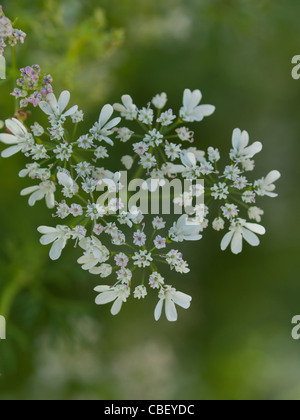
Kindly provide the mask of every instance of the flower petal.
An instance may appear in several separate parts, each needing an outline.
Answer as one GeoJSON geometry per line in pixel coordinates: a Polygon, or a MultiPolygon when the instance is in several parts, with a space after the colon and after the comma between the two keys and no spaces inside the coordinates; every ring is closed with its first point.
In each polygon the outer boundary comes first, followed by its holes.
{"type": "Polygon", "coordinates": [[[20,144],[8,148],[3,151],[2,152],[1,154],[2,158],[8,158],[14,155],[19,152],[20,152],[24,145],[20,144]]]}
{"type": "Polygon", "coordinates": [[[255,142],[250,146],[244,149],[244,154],[250,158],[257,154],[261,152],[263,148],[263,146],[261,142],[255,142]]]}
{"type": "Polygon", "coordinates": [[[279,171],[275,170],[273,171],[272,171],[266,176],[265,181],[266,184],[272,184],[278,180],[281,176],[281,173],[279,171]]]}
{"type": "Polygon", "coordinates": [[[38,201],[42,200],[44,197],[44,193],[39,189],[30,196],[28,202],[29,206],[33,207],[36,203],[38,201]]]}
{"type": "Polygon", "coordinates": [[[50,251],[50,256],[51,260],[55,261],[59,259],[61,255],[63,250],[65,247],[67,242],[65,238],[61,238],[54,242],[50,251]]]}
{"type": "Polygon", "coordinates": [[[120,312],[123,304],[123,301],[120,297],[117,299],[116,300],[112,306],[111,310],[111,314],[115,316],[116,315],[120,312]]]}
{"type": "Polygon", "coordinates": [[[184,293],[177,291],[172,294],[172,298],[175,304],[185,309],[187,309],[190,307],[192,299],[192,297],[184,293]]]}
{"type": "Polygon", "coordinates": [[[113,128],[118,125],[121,121],[121,119],[122,118],[118,117],[113,119],[104,126],[106,127],[102,127],[106,130],[109,130],[113,128]]]}
{"type": "Polygon", "coordinates": [[[161,299],[156,306],[154,314],[155,320],[158,321],[161,317],[163,306],[164,301],[165,300],[161,299]]]}
{"type": "Polygon", "coordinates": [[[252,246],[259,246],[260,242],[260,241],[257,235],[247,229],[243,228],[243,236],[246,241],[252,246]]]}
{"type": "Polygon", "coordinates": [[[242,235],[240,231],[236,231],[233,236],[231,244],[231,250],[234,254],[238,254],[242,252],[243,243],[243,239],[242,235]]]}
{"type": "MultiPolygon", "coordinates": [[[[24,196],[34,193],[34,192],[39,190],[39,186],[31,186],[33,187],[29,187],[22,190],[20,194],[22,196],[24,196]]],[[[44,232],[39,232],[42,233],[44,232]]]]}
{"type": "Polygon", "coordinates": [[[61,93],[61,94],[58,101],[58,105],[60,113],[62,114],[68,105],[70,101],[70,98],[71,96],[69,91],[66,90],[61,93]]]}
{"type": "Polygon", "coordinates": [[[102,285],[95,287],[94,290],[95,291],[100,293],[112,289],[111,286],[103,285],[102,285]]]}
{"type": "Polygon", "coordinates": [[[15,144],[19,142],[17,138],[13,135],[4,133],[2,134],[0,134],[0,142],[5,143],[3,144],[11,145],[15,144]]]}
{"type": "Polygon", "coordinates": [[[58,180],[60,184],[67,188],[71,188],[74,184],[74,183],[71,177],[66,174],[67,173],[62,172],[58,172],[57,177],[58,180]]]}
{"type": "Polygon", "coordinates": [[[104,127],[105,125],[111,117],[114,111],[113,107],[111,105],[107,104],[102,108],[99,119],[99,123],[101,127],[104,127]]]}
{"type": "Polygon", "coordinates": [[[78,107],[79,106],[75,105],[63,114],[65,117],[73,115],[74,113],[78,111],[78,107]]]}
{"type": "Polygon", "coordinates": [[[176,308],[175,304],[171,299],[170,297],[166,297],[165,309],[165,313],[168,321],[170,322],[174,322],[177,321],[178,317],[176,308]]]}
{"type": "Polygon", "coordinates": [[[183,104],[187,111],[188,110],[192,95],[192,93],[190,89],[187,89],[184,91],[183,104]]]}
{"type": "Polygon", "coordinates": [[[42,236],[40,239],[40,243],[43,245],[48,245],[58,239],[58,237],[57,233],[50,233],[52,234],[47,234],[42,236]]]}
{"type": "Polygon", "coordinates": [[[240,129],[238,128],[233,131],[232,142],[233,148],[237,151],[239,151],[241,146],[241,139],[242,133],[240,129]]]}
{"type": "Polygon", "coordinates": [[[12,119],[7,119],[5,123],[8,130],[15,135],[19,137],[24,137],[24,135],[28,133],[25,127],[24,126],[18,119],[14,118],[12,119]]]}
{"type": "Polygon", "coordinates": [[[266,233],[266,229],[262,226],[258,224],[252,223],[246,223],[245,226],[248,229],[253,232],[258,234],[263,235],[266,233]]]}
{"type": "Polygon", "coordinates": [[[95,301],[97,305],[103,305],[111,302],[115,300],[118,296],[118,292],[114,291],[114,289],[113,289],[102,292],[100,295],[97,296],[95,301]]]}
{"type": "Polygon", "coordinates": [[[45,226],[41,226],[37,229],[39,233],[44,234],[56,233],[57,231],[57,229],[52,227],[45,226]]]}
{"type": "Polygon", "coordinates": [[[231,231],[227,233],[223,238],[221,242],[221,247],[222,251],[225,251],[229,245],[232,239],[234,232],[235,231],[231,231]]]}
{"type": "Polygon", "coordinates": [[[199,91],[198,89],[192,92],[191,93],[190,100],[188,106],[189,111],[192,111],[200,102],[202,98],[202,94],[200,90],[199,91]]]}
{"type": "Polygon", "coordinates": [[[44,101],[41,101],[39,104],[40,109],[47,115],[49,115],[49,116],[54,114],[54,111],[48,102],[44,101]]]}
{"type": "Polygon", "coordinates": [[[195,116],[196,121],[202,121],[204,118],[205,117],[211,116],[215,111],[216,110],[215,106],[211,105],[200,105],[193,111],[193,115],[195,116]]]}
{"type": "Polygon", "coordinates": [[[51,193],[46,194],[46,204],[48,209],[51,209],[55,207],[55,198],[54,193],[51,192],[51,193]]]}

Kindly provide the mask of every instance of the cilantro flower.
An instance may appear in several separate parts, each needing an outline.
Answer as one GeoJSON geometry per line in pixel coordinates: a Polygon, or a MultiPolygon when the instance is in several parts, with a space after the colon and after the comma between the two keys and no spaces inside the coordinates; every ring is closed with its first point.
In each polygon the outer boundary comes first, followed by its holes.
{"type": "Polygon", "coordinates": [[[8,134],[4,133],[0,134],[0,142],[11,146],[4,150],[1,154],[2,158],[7,158],[12,156],[19,152],[25,153],[29,151],[34,144],[34,140],[33,137],[27,130],[20,121],[15,118],[11,119],[7,119],[5,123],[7,128],[12,134],[8,134]]]}
{"type": "Polygon", "coordinates": [[[258,246],[260,243],[260,241],[256,234],[263,235],[267,232],[264,227],[258,224],[252,223],[247,223],[246,220],[241,219],[237,219],[237,221],[233,222],[230,227],[230,231],[224,237],[221,243],[221,248],[224,252],[231,242],[231,250],[234,254],[238,254],[242,252],[243,243],[243,239],[247,242],[252,246],[258,246]]]}
{"type": "Polygon", "coordinates": [[[130,294],[130,288],[126,285],[119,285],[115,287],[105,286],[99,286],[94,289],[99,294],[95,301],[97,305],[103,305],[111,302],[115,302],[114,303],[111,309],[111,315],[117,315],[120,311],[124,302],[126,302],[130,294]]]}
{"type": "Polygon", "coordinates": [[[47,245],[53,243],[50,252],[50,258],[54,261],[59,259],[61,255],[63,250],[66,246],[68,240],[71,236],[70,228],[67,226],[62,226],[58,225],[56,228],[44,226],[39,227],[38,232],[42,234],[40,241],[42,245],[47,245]]]}
{"type": "Polygon", "coordinates": [[[177,321],[178,317],[177,313],[176,306],[177,305],[187,310],[191,306],[192,297],[188,295],[178,291],[171,286],[164,286],[161,290],[159,294],[160,299],[155,309],[155,320],[158,321],[161,317],[164,303],[165,305],[165,314],[168,321],[173,322],[177,321]]]}
{"type": "Polygon", "coordinates": [[[240,129],[236,129],[233,131],[232,142],[233,148],[230,153],[231,159],[235,161],[244,161],[251,158],[261,151],[263,147],[261,142],[256,142],[249,146],[248,147],[249,141],[249,135],[247,131],[243,131],[243,133],[240,129]]]}
{"type": "Polygon", "coordinates": [[[99,118],[99,122],[95,123],[93,127],[90,131],[91,135],[98,141],[104,141],[109,144],[113,146],[114,142],[109,137],[114,133],[114,129],[120,122],[122,118],[115,118],[109,121],[113,114],[114,110],[111,105],[107,104],[102,109],[99,118]]]}
{"type": "Polygon", "coordinates": [[[215,107],[211,105],[199,105],[202,98],[202,94],[200,90],[196,90],[192,92],[191,90],[187,89],[184,91],[183,106],[180,111],[180,115],[183,121],[189,122],[193,122],[197,121],[198,122],[202,121],[206,117],[211,116],[215,111],[215,107]]]}
{"type": "Polygon", "coordinates": [[[69,91],[63,91],[57,101],[55,94],[51,93],[46,96],[46,101],[40,101],[39,106],[44,113],[51,117],[55,119],[64,118],[68,116],[71,116],[78,111],[78,105],[74,106],[68,110],[69,111],[64,112],[68,105],[70,101],[70,96],[71,96],[69,91]]]}

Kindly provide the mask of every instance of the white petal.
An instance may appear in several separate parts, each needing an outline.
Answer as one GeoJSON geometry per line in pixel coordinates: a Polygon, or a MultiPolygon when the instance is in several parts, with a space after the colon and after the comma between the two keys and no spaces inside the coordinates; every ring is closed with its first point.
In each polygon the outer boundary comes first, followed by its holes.
{"type": "Polygon", "coordinates": [[[278,194],[276,193],[269,192],[265,192],[265,194],[263,194],[269,197],[274,198],[278,197],[278,194]]]}
{"type": "Polygon", "coordinates": [[[46,202],[47,208],[51,209],[55,207],[55,197],[53,193],[50,193],[46,194],[46,202]]]}
{"type": "Polygon", "coordinates": [[[185,227],[186,227],[188,218],[188,215],[185,214],[183,215],[178,219],[177,223],[177,227],[181,229],[185,227]]]}
{"type": "Polygon", "coordinates": [[[58,107],[58,103],[56,97],[53,93],[51,93],[47,95],[46,99],[48,103],[52,109],[52,114],[55,113],[59,112],[58,107]]]}
{"type": "Polygon", "coordinates": [[[114,142],[108,137],[103,137],[103,139],[104,141],[112,146],[114,146],[114,142]]]}
{"type": "Polygon", "coordinates": [[[246,241],[252,246],[258,246],[260,243],[260,241],[258,237],[252,232],[247,229],[243,228],[243,236],[246,241]]]}
{"type": "Polygon", "coordinates": [[[248,132],[244,130],[241,134],[241,148],[246,148],[249,143],[250,139],[249,134],[248,132]]]}
{"type": "Polygon", "coordinates": [[[232,142],[233,148],[237,151],[239,151],[241,146],[241,138],[242,134],[241,130],[237,128],[233,131],[232,142]]]}
{"type": "Polygon", "coordinates": [[[232,239],[234,232],[235,231],[231,231],[227,233],[223,238],[221,242],[221,247],[222,251],[225,251],[229,245],[232,239]]]}
{"type": "Polygon", "coordinates": [[[17,138],[13,135],[4,133],[2,134],[0,134],[0,142],[5,143],[3,144],[11,145],[15,144],[19,142],[17,138]]]}
{"type": "Polygon", "coordinates": [[[101,266],[99,267],[92,267],[89,271],[89,273],[94,275],[98,275],[102,272],[102,268],[101,266]]]}
{"type": "Polygon", "coordinates": [[[61,238],[54,242],[50,251],[50,256],[51,260],[55,261],[59,259],[63,250],[65,247],[67,242],[65,238],[61,238]]]}
{"type": "Polygon", "coordinates": [[[82,264],[82,269],[86,271],[88,271],[94,267],[98,264],[98,261],[95,259],[89,261],[88,262],[83,265],[82,264]]]}
{"type": "Polygon", "coordinates": [[[234,233],[231,244],[231,250],[234,254],[238,254],[242,252],[243,243],[243,239],[242,235],[240,231],[238,231],[234,233]]]}
{"type": "Polygon", "coordinates": [[[125,108],[130,109],[133,105],[133,101],[130,95],[123,95],[122,97],[122,101],[125,107],[125,108]]]}
{"type": "Polygon", "coordinates": [[[191,235],[187,236],[184,236],[184,240],[189,241],[199,241],[201,240],[203,236],[201,235],[191,235]]]}
{"type": "Polygon", "coordinates": [[[57,233],[57,229],[52,227],[45,226],[41,226],[37,229],[39,233],[44,234],[57,233]]]}
{"type": "Polygon", "coordinates": [[[10,132],[11,132],[17,136],[20,137],[24,137],[25,134],[27,134],[27,131],[23,124],[17,119],[15,118],[11,119],[6,120],[6,126],[10,132]]]}
{"type": "Polygon", "coordinates": [[[103,285],[102,285],[95,287],[94,290],[95,291],[100,293],[106,291],[107,291],[111,289],[111,286],[103,285]]]}
{"type": "Polygon", "coordinates": [[[166,299],[165,308],[165,312],[167,319],[169,322],[173,322],[177,321],[178,317],[176,307],[174,302],[168,297],[166,299]]]}
{"type": "MultiPolygon", "coordinates": [[[[25,196],[33,193],[34,192],[39,190],[39,186],[31,186],[33,187],[29,187],[22,190],[20,194],[21,196],[25,196]]],[[[41,231],[40,233],[42,233],[41,231]]]]}
{"type": "Polygon", "coordinates": [[[104,126],[106,127],[102,127],[106,130],[109,130],[113,128],[118,125],[121,121],[121,119],[122,118],[118,117],[113,119],[104,126]]]}
{"type": "Polygon", "coordinates": [[[52,234],[47,234],[41,237],[40,239],[40,243],[43,245],[48,245],[56,240],[57,240],[58,236],[57,233],[50,233],[52,234]]]}
{"type": "Polygon", "coordinates": [[[266,184],[272,184],[278,180],[281,176],[281,173],[279,171],[275,170],[273,171],[272,171],[266,176],[265,181],[266,184]]]}
{"type": "Polygon", "coordinates": [[[107,104],[102,108],[99,119],[99,123],[101,127],[105,127],[104,126],[108,121],[111,117],[114,111],[113,107],[111,105],[107,104]]]}
{"type": "Polygon", "coordinates": [[[41,101],[39,104],[40,109],[46,114],[49,115],[49,116],[54,114],[54,112],[52,108],[49,103],[45,101],[41,101]]]}
{"type": "Polygon", "coordinates": [[[200,90],[196,90],[192,92],[191,95],[188,107],[190,111],[196,107],[200,102],[202,98],[202,94],[200,90]]]}
{"type": "Polygon", "coordinates": [[[78,264],[85,264],[91,261],[91,256],[89,255],[84,255],[77,260],[78,264]]]}
{"type": "Polygon", "coordinates": [[[63,114],[65,117],[73,115],[74,113],[78,111],[78,106],[76,105],[74,106],[68,110],[63,114]]]}
{"type": "Polygon", "coordinates": [[[266,229],[262,226],[258,224],[252,223],[246,223],[245,226],[248,229],[253,232],[258,234],[263,235],[266,233],[266,229]]]}
{"type": "Polygon", "coordinates": [[[155,311],[154,316],[156,321],[158,321],[161,317],[163,306],[164,301],[162,298],[158,303],[155,309],[155,311]]]}
{"type": "Polygon", "coordinates": [[[95,301],[97,305],[103,305],[109,303],[113,301],[118,297],[118,293],[112,289],[113,290],[109,290],[105,291],[99,295],[97,296],[95,301]]]}
{"type": "Polygon", "coordinates": [[[38,190],[32,194],[29,198],[28,202],[29,206],[33,207],[36,203],[38,201],[42,200],[44,197],[44,193],[40,190],[38,190]]]}
{"type": "Polygon", "coordinates": [[[178,291],[177,291],[172,294],[172,298],[175,304],[185,309],[187,309],[190,307],[192,298],[188,295],[178,291]]]}
{"type": "Polygon", "coordinates": [[[63,91],[60,96],[58,101],[58,105],[61,115],[65,109],[68,105],[70,101],[70,96],[71,98],[70,92],[66,90],[67,91],[63,91]]]}
{"type": "Polygon", "coordinates": [[[210,116],[214,113],[216,109],[215,106],[209,105],[201,105],[195,109],[193,113],[197,121],[202,121],[204,117],[206,117],[210,116]]]}
{"type": "Polygon", "coordinates": [[[125,113],[126,111],[125,107],[122,105],[118,103],[115,103],[113,106],[114,110],[118,112],[125,113]]]}
{"type": "Polygon", "coordinates": [[[21,145],[17,145],[6,149],[1,153],[2,158],[8,158],[12,156],[21,151],[21,150],[23,146],[21,145]]]}
{"type": "Polygon", "coordinates": [[[188,110],[191,99],[192,93],[190,89],[187,89],[184,91],[183,104],[187,111],[188,110]]]}
{"type": "Polygon", "coordinates": [[[263,148],[263,146],[261,142],[255,142],[255,143],[248,147],[244,149],[244,154],[245,154],[250,158],[257,154],[261,152],[263,148]]]}
{"type": "Polygon", "coordinates": [[[122,307],[123,302],[121,298],[120,297],[117,299],[116,300],[112,306],[111,310],[111,314],[113,315],[117,315],[120,311],[122,307]]]}
{"type": "Polygon", "coordinates": [[[74,183],[71,177],[66,174],[67,173],[62,172],[58,172],[57,177],[58,180],[60,184],[67,188],[71,188],[74,184],[74,183]]]}
{"type": "Polygon", "coordinates": [[[184,152],[181,156],[182,163],[187,167],[195,167],[197,163],[196,157],[195,157],[194,153],[188,152],[184,152]]]}

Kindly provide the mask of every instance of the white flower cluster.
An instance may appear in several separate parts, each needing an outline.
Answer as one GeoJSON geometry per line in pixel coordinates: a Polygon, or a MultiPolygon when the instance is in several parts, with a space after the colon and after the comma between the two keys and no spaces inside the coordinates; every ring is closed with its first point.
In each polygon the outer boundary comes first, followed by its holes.
{"type": "Polygon", "coordinates": [[[50,259],[57,260],[68,243],[72,241],[83,251],[78,261],[83,270],[101,278],[115,277],[111,284],[96,287],[98,305],[113,302],[111,313],[115,316],[130,296],[143,300],[151,289],[158,293],[158,303],[155,309],[155,320],[160,319],[164,305],[168,321],[177,321],[176,305],[186,309],[190,307],[191,297],[178,291],[166,283],[159,269],[161,263],[181,274],[189,273],[190,269],[177,245],[185,241],[201,241],[203,231],[210,225],[209,217],[212,213],[211,226],[216,231],[224,230],[227,222],[229,231],[222,239],[221,247],[224,251],[231,243],[231,251],[236,254],[242,251],[243,239],[254,247],[260,243],[257,235],[264,235],[265,229],[259,224],[264,211],[255,205],[261,196],[276,197],[274,182],[280,178],[279,171],[272,171],[265,177],[258,180],[250,180],[248,175],[254,168],[253,158],[262,148],[260,141],[249,146],[249,134],[238,129],[234,130],[229,163],[222,172],[218,166],[221,158],[219,150],[210,146],[205,152],[193,146],[195,135],[189,124],[201,121],[214,113],[215,109],[212,105],[200,105],[202,96],[199,90],[193,92],[187,89],[184,93],[183,104],[177,114],[171,109],[165,109],[168,96],[164,93],[155,96],[147,107],[138,108],[129,95],[122,96],[122,104],[106,105],[101,109],[99,120],[84,134],[77,136],[77,129],[84,116],[76,105],[68,109],[71,94],[65,90],[58,99],[51,92],[38,106],[48,116],[49,126],[45,129],[37,121],[29,128],[15,118],[6,121],[6,132],[0,135],[0,141],[9,147],[2,151],[3,159],[22,151],[28,162],[19,177],[29,177],[34,184],[20,192],[24,196],[29,196],[29,205],[33,206],[37,201],[45,199],[48,208],[53,210],[53,216],[64,221],[53,227],[42,226],[37,230],[42,234],[41,241],[43,245],[51,245],[50,259]],[[179,217],[168,228],[166,220],[158,214],[151,215],[151,220],[137,208],[126,210],[127,206],[121,197],[111,199],[110,192],[121,193],[123,189],[120,174],[109,170],[110,156],[117,155],[114,148],[116,141],[128,144],[126,156],[120,156],[120,163],[129,171],[135,167],[136,173],[131,174],[130,179],[142,178],[147,189],[153,192],[170,180],[203,180],[205,185],[194,185],[185,193],[174,197],[174,202],[182,206],[189,205],[193,210],[179,217]],[[195,198],[206,196],[205,204],[193,204],[195,198]],[[113,117],[114,111],[120,112],[120,117],[113,117]],[[131,127],[136,121],[136,131],[131,127]],[[75,125],[72,130],[66,125],[75,125]]]}

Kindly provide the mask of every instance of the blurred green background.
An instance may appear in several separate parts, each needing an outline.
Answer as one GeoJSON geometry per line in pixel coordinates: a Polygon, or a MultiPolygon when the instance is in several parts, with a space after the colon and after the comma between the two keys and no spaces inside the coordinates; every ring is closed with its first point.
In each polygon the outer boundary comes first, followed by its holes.
{"type": "MultiPolygon", "coordinates": [[[[0,314],[7,316],[7,341],[0,341],[0,399],[300,399],[300,343],[291,339],[291,318],[300,312],[299,224],[300,83],[291,78],[291,57],[300,53],[299,32],[300,1],[296,0],[78,0],[11,0],[1,2],[9,18],[19,17],[17,26],[28,33],[26,44],[17,48],[19,67],[38,63],[55,78],[55,91],[67,88],[72,91],[72,101],[85,110],[88,124],[94,121],[104,103],[115,103],[123,93],[132,93],[138,105],[143,105],[158,92],[167,91],[172,107],[179,108],[184,88],[201,88],[205,102],[216,105],[217,113],[197,127],[197,147],[218,146],[225,155],[229,151],[232,131],[236,127],[249,130],[252,140],[262,140],[264,149],[257,159],[256,177],[263,176],[273,169],[279,169],[283,176],[278,185],[279,199],[261,201],[265,216],[263,223],[268,231],[259,249],[248,248],[238,257],[220,251],[220,235],[208,230],[202,243],[185,247],[185,254],[190,256],[192,275],[173,279],[171,274],[168,282],[193,296],[193,305],[189,311],[180,311],[179,321],[173,325],[164,320],[156,324],[152,315],[156,299],[126,304],[117,318],[110,317],[109,307],[96,307],[93,302],[96,280],[82,272],[76,264],[74,250],[69,248],[58,263],[49,262],[47,248],[39,245],[38,225],[54,222],[42,203],[30,209],[18,193],[27,183],[16,175],[25,163],[21,156],[0,163],[1,195],[0,220],[0,314]]],[[[12,116],[13,104],[8,95],[11,87],[8,82],[1,85],[0,120],[12,116]]]]}

